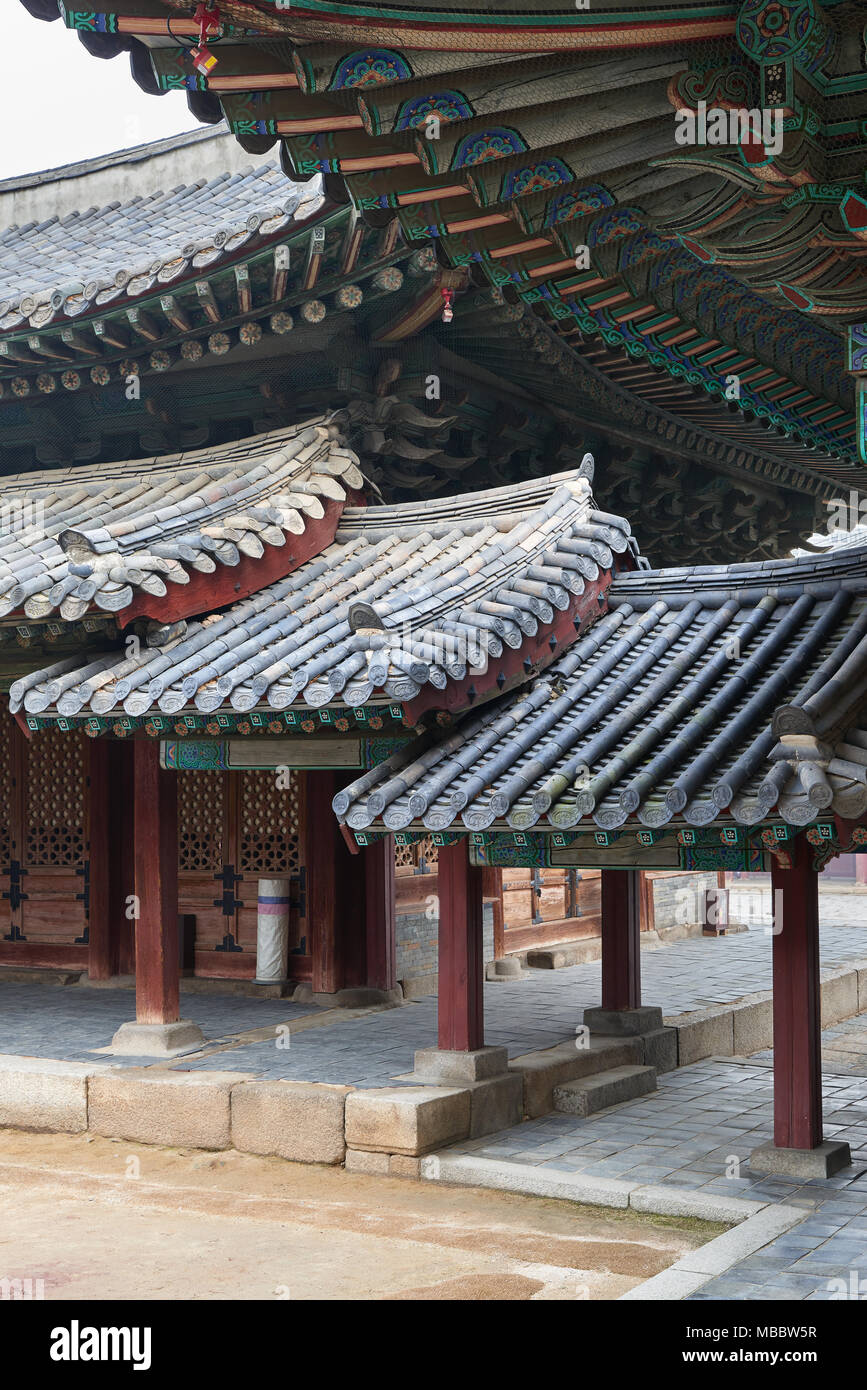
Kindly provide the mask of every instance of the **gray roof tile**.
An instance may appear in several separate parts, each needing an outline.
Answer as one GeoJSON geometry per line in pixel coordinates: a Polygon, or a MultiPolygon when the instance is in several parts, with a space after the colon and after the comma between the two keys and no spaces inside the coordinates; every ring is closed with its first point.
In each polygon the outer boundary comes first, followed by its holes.
{"type": "Polygon", "coordinates": [[[284,546],[287,534],[303,534],[309,519],[323,517],[323,497],[344,501],[348,492],[364,486],[356,456],[339,444],[336,427],[325,416],[300,425],[224,445],[169,457],[41,471],[4,477],[0,522],[0,618],[20,609],[32,620],[57,612],[69,621],[80,617],[91,607],[117,613],[132,602],[138,590],[161,596],[171,584],[189,584],[189,569],[212,573],[218,564],[237,565],[241,555],[262,556],[265,545],[284,546]],[[274,524],[266,523],[255,513],[265,507],[274,524]]]}
{"type": "MultiPolygon", "coordinates": [[[[391,829],[568,829],[584,823],[614,830],[633,817],[648,827],[677,823],[704,827],[720,817],[750,825],[772,814],[798,826],[832,810],[849,817],[867,812],[867,737],[857,726],[867,715],[867,552],[786,562],[792,583],[775,588],[760,580],[758,567],[732,566],[730,589],[714,592],[712,607],[695,575],[686,591],[678,570],[616,575],[610,592],[611,610],[546,671],[522,689],[503,696],[462,719],[447,735],[417,741],[339,793],[333,804],[342,821],[355,830],[381,824],[391,829]],[[808,752],[780,760],[780,748],[790,754],[792,733],[807,734],[808,752]],[[846,766],[845,749],[861,748],[864,770],[846,766]],[[823,580],[816,595],[807,592],[816,575],[823,580]]],[[[716,566],[709,584],[719,584],[716,566]]]]}
{"type": "MultiPolygon", "coordinates": [[[[225,703],[238,711],[260,706],[281,709],[291,702],[359,704],[377,696],[410,701],[427,685],[441,690],[452,680],[462,680],[476,660],[501,656],[505,646],[517,650],[539,627],[529,601],[550,612],[535,593],[540,586],[560,608],[570,603],[566,588],[526,580],[526,575],[547,571],[554,546],[587,538],[593,506],[589,481],[578,470],[518,485],[419,504],[345,508],[332,545],[285,577],[222,613],[189,623],[184,634],[157,651],[149,648],[130,660],[124,650],[80,666],[57,693],[40,671],[15,682],[10,691],[12,709],[69,716],[116,711],[139,716],[151,709],[174,713],[188,705],[208,713],[225,703]],[[357,602],[373,608],[381,628],[360,628],[352,613],[357,602]],[[550,532],[536,524],[543,513],[557,523],[550,532]],[[513,590],[529,602],[517,605],[509,596],[513,590]]],[[[584,557],[567,555],[562,573],[574,595],[583,589],[585,579],[565,565],[584,557]]],[[[195,548],[186,513],[173,532],[195,548]]],[[[344,452],[339,461],[344,481],[355,472],[352,454],[344,452]]],[[[236,501],[230,498],[218,516],[218,525],[228,526],[236,501]]],[[[196,493],[180,509],[205,506],[196,493]]],[[[263,491],[275,498],[275,470],[263,491]]],[[[292,474],[292,486],[302,490],[305,476],[292,474]]],[[[628,522],[612,529],[626,542],[628,522]]],[[[103,530],[114,534],[112,522],[99,517],[103,530]]],[[[123,561],[145,565],[139,552],[123,561]]]]}

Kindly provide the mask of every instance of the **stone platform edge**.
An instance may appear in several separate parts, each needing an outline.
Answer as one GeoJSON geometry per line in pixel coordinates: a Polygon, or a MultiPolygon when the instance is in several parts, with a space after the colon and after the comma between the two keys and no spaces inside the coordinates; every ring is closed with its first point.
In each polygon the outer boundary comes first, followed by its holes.
{"type": "MultiPolygon", "coordinates": [[[[117,1068],[107,1062],[77,1062],[0,1054],[0,1126],[40,1132],[83,1133],[149,1144],[217,1150],[229,1149],[301,1162],[341,1164],[356,1172],[420,1177],[423,1156],[465,1139],[496,1133],[551,1110],[554,1086],[599,1068],[650,1062],[661,1072],[712,1056],[745,1056],[772,1045],[772,1003],[769,991],[714,1009],[698,1010],[666,1019],[662,1029],[632,1038],[593,1037],[589,1051],[578,1051],[574,1039],[512,1059],[504,1072],[472,1081],[407,1076],[407,1084],[365,1089],[286,1079],[264,1080],[245,1072],[177,1070],[159,1066],[117,1068]]],[[[821,982],[823,1027],[867,1010],[867,960],[827,972],[821,982]]]]}
{"type": "MultiPolygon", "coordinates": [[[[663,1017],[665,1026],[677,1031],[677,1066],[681,1067],[714,1056],[746,1056],[773,1047],[773,1013],[772,992],[768,990],[745,995],[738,1001],[663,1017]]],[[[867,1010],[867,958],[861,958],[846,965],[823,971],[820,982],[821,1026],[827,1028],[867,1010]]]]}
{"type": "Polygon", "coordinates": [[[420,1156],[442,1145],[510,1127],[521,1120],[521,1078],[509,1072],[465,1084],[410,1084],[367,1089],[286,1079],[259,1079],[247,1072],[175,1070],[160,1066],[118,1067],[102,1062],[79,1062],[0,1054],[0,1127],[33,1132],[84,1134],[168,1147],[236,1151],[306,1163],[344,1164],[353,1171],[418,1178],[420,1156]]]}
{"type": "Polygon", "coordinates": [[[419,1170],[423,1180],[447,1184],[479,1187],[650,1214],[693,1218],[727,1225],[731,1228],[681,1257],[669,1267],[620,1296],[620,1300],[677,1301],[694,1295],[701,1287],[790,1230],[809,1214],[805,1209],[781,1203],[760,1202],[702,1194],[686,1189],[592,1176],[552,1174],[532,1165],[443,1152],[422,1157],[419,1170]]]}

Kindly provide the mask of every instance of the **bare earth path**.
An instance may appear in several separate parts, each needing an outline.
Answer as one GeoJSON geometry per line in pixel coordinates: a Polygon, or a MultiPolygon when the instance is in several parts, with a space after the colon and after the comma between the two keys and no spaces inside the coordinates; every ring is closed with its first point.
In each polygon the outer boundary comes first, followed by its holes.
{"type": "Polygon", "coordinates": [[[543,1199],[360,1175],[238,1154],[166,1150],[81,1136],[28,1134],[0,1129],[0,1279],[43,1279],[45,1299],[542,1299],[613,1299],[719,1232],[720,1227],[683,1220],[598,1211],[543,1199]]]}

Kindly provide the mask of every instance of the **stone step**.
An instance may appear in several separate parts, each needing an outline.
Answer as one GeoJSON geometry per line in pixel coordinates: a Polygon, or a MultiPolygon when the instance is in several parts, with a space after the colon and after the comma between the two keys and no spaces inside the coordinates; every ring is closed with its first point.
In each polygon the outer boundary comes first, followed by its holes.
{"type": "Polygon", "coordinates": [[[615,1105],[623,1103],[656,1090],[656,1071],[655,1067],[634,1065],[617,1067],[555,1086],[554,1091],[554,1109],[562,1113],[574,1114],[585,1117],[615,1105]]]}

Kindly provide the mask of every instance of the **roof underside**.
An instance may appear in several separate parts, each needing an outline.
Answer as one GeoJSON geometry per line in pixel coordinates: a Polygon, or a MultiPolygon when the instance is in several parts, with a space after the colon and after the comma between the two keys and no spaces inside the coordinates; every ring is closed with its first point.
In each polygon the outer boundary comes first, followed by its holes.
{"type": "MultiPolygon", "coordinates": [[[[842,329],[867,314],[862,125],[867,106],[858,3],[775,6],[767,25],[758,2],[703,4],[599,1],[584,11],[568,0],[531,11],[470,4],[461,11],[431,10],[408,0],[372,14],[368,5],[225,1],[219,9],[226,28],[213,46],[217,64],[206,77],[196,71],[181,40],[194,32],[186,0],[115,0],[104,13],[64,11],[90,51],[109,57],[128,49],[137,82],[152,93],[181,87],[203,121],[224,117],[246,149],[261,153],[279,144],[283,166],[293,177],[340,176],[363,217],[398,220],[409,241],[436,238],[441,269],[459,297],[469,277],[532,308],[561,340],[564,350],[614,372],[609,353],[626,356],[635,395],[689,416],[691,390],[702,399],[696,419],[730,405],[748,444],[754,427],[767,429],[796,468],[858,464],[853,387],[844,374],[842,329]],[[787,112],[782,144],[745,133],[721,143],[680,143],[675,113],[696,113],[701,105],[726,110],[781,108],[787,112]],[[740,394],[725,396],[734,374],[740,394]],[[484,14],[484,52],[477,35],[484,14]]],[[[52,18],[53,3],[27,0],[30,11],[52,18]]]]}

